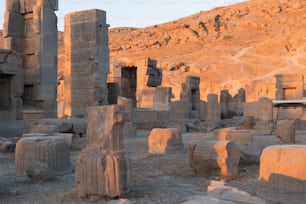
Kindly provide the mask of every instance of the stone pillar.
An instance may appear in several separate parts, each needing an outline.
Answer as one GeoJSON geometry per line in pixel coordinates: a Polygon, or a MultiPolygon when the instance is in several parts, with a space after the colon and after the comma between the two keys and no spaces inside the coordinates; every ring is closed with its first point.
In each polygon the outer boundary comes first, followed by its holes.
{"type": "Polygon", "coordinates": [[[121,195],[128,186],[129,176],[129,162],[128,157],[125,156],[123,150],[123,128],[128,116],[125,112],[123,106],[115,105],[105,106],[88,107],[88,123],[87,134],[88,144],[84,150],[80,154],[76,163],[76,173],[75,180],[79,197],[86,197],[95,196],[102,197],[116,197],[121,195]]]}
{"type": "Polygon", "coordinates": [[[24,82],[24,107],[44,111],[44,117],[56,117],[57,111],[56,95],[57,77],[57,53],[58,47],[57,18],[54,12],[58,9],[58,4],[57,0],[7,0],[4,27],[5,48],[9,49],[13,49],[19,52],[23,59],[23,67],[25,75],[24,82]]]}
{"type": "Polygon", "coordinates": [[[273,130],[273,106],[272,102],[269,98],[263,97],[262,96],[259,100],[258,111],[258,119],[256,122],[255,131],[256,129],[256,134],[267,135],[271,135],[271,134],[273,130]]]}
{"type": "Polygon", "coordinates": [[[219,121],[220,120],[219,109],[218,100],[218,96],[215,94],[210,94],[208,95],[207,96],[207,121],[209,121],[215,123],[219,121]]]}
{"type": "Polygon", "coordinates": [[[106,24],[106,13],[105,11],[93,9],[94,10],[90,10],[71,13],[65,16],[65,61],[64,82],[65,108],[64,112],[67,117],[82,117],[86,116],[86,107],[91,106],[104,105],[108,104],[107,85],[106,80],[109,69],[108,26],[110,25],[106,24]]]}
{"type": "Polygon", "coordinates": [[[226,119],[231,117],[230,109],[230,105],[232,98],[232,96],[230,95],[228,90],[222,90],[220,96],[220,107],[221,117],[222,119],[226,119]]]}
{"type": "Polygon", "coordinates": [[[281,121],[277,121],[276,128],[276,134],[282,141],[287,143],[291,143],[295,142],[295,120],[279,120],[281,121]]]}

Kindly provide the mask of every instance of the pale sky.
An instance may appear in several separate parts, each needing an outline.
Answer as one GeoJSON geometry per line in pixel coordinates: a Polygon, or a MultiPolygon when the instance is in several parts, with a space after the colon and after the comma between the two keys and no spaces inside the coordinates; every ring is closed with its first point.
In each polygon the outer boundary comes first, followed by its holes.
{"type": "MultiPolygon", "coordinates": [[[[59,0],[59,11],[57,11],[58,21],[58,29],[62,31],[64,22],[64,16],[70,12],[91,9],[95,8],[107,11],[107,22],[112,27],[144,27],[159,24],[194,14],[198,12],[208,10],[215,7],[228,5],[246,1],[246,0],[170,0],[148,0],[144,1],[138,0],[59,0]]],[[[3,18],[5,7],[5,0],[0,0],[0,27],[2,30],[3,24],[3,18]]]]}

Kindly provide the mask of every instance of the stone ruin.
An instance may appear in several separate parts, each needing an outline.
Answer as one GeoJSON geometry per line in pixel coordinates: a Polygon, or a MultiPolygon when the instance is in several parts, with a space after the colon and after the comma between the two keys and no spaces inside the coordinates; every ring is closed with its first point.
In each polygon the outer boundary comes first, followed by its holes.
{"type": "Polygon", "coordinates": [[[109,197],[113,198],[119,196],[124,193],[128,185],[130,169],[128,158],[124,155],[123,140],[123,130],[124,124],[128,118],[128,116],[125,112],[123,106],[115,105],[108,106],[104,106],[88,107],[88,123],[87,136],[88,144],[85,149],[82,150],[76,162],[76,167],[75,180],[79,196],[83,198],[89,198],[93,196],[105,197],[109,197]]]}
{"type": "Polygon", "coordinates": [[[38,117],[42,118],[47,117],[56,117],[57,113],[56,93],[57,83],[57,55],[58,49],[57,44],[58,40],[57,22],[57,18],[54,11],[58,10],[58,0],[7,0],[6,5],[5,18],[3,30],[4,44],[4,49],[14,50],[19,53],[22,59],[22,70],[24,71],[23,86],[23,104],[19,104],[22,106],[22,114],[24,118],[31,117],[38,117]]]}
{"type": "Polygon", "coordinates": [[[23,102],[22,98],[23,94],[23,82],[24,74],[22,68],[22,62],[20,57],[15,51],[4,49],[0,49],[0,103],[0,135],[8,137],[11,136],[17,136],[23,133],[22,112],[23,108],[23,102]]]}
{"type": "Polygon", "coordinates": [[[91,10],[71,13],[65,16],[65,59],[63,75],[60,81],[59,91],[61,92],[59,100],[58,113],[58,117],[86,117],[86,107],[91,106],[104,105],[108,104],[107,97],[107,87],[106,80],[109,69],[108,27],[106,23],[106,12],[104,11],[93,9],[95,10],[91,10]]]}
{"type": "Polygon", "coordinates": [[[178,102],[173,100],[172,88],[162,86],[162,70],[158,68],[157,61],[149,58],[133,63],[116,61],[109,71],[108,28],[105,11],[95,9],[67,14],[65,21],[65,49],[64,66],[57,69],[57,18],[54,12],[58,9],[58,0],[7,0],[3,33],[5,49],[0,49],[0,137],[20,136],[24,133],[33,132],[25,135],[17,142],[15,158],[16,175],[26,175],[37,181],[43,181],[57,175],[68,173],[72,171],[69,152],[75,135],[86,136],[88,144],[81,152],[76,163],[75,181],[79,197],[117,197],[124,193],[129,184],[130,164],[123,147],[123,138],[137,135],[136,129],[145,129],[152,130],[148,140],[149,154],[164,154],[183,147],[182,129],[169,128],[176,125],[171,123],[179,123],[204,121],[208,131],[216,130],[213,139],[190,142],[189,155],[190,166],[196,174],[204,176],[236,176],[240,164],[252,164],[260,162],[259,195],[272,202],[287,202],[305,200],[303,172],[306,168],[304,162],[305,145],[293,145],[297,143],[306,144],[305,139],[300,131],[306,127],[305,110],[305,84],[303,75],[277,75],[275,85],[275,98],[261,96],[258,101],[246,101],[247,93],[241,88],[233,98],[226,89],[218,95],[213,93],[207,96],[207,101],[201,101],[200,78],[195,76],[188,76],[182,84],[178,102]],[[242,120],[242,125],[220,129],[222,120],[234,117],[242,120]]]}

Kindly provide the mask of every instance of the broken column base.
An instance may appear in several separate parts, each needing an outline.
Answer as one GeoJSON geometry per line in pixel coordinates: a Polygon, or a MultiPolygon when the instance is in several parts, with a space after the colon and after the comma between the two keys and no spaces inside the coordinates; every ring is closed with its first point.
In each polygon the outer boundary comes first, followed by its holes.
{"type": "Polygon", "coordinates": [[[129,176],[130,172],[129,168],[129,160],[126,156],[121,154],[117,152],[107,153],[102,153],[102,148],[98,145],[92,144],[94,145],[88,145],[80,154],[77,160],[76,165],[76,170],[75,177],[76,185],[79,197],[84,198],[99,197],[101,198],[106,197],[113,198],[119,196],[123,194],[127,188],[129,181],[129,176]]]}
{"type": "Polygon", "coordinates": [[[190,165],[196,174],[206,176],[233,176],[238,174],[238,168],[240,157],[240,151],[238,145],[233,142],[227,141],[205,141],[198,144],[190,144],[189,149],[190,165]]]}

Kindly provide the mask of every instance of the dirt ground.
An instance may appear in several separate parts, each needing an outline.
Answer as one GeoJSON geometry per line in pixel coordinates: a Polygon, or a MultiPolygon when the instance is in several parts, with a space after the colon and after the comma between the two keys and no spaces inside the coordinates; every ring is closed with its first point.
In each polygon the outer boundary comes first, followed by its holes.
{"type": "MultiPolygon", "coordinates": [[[[125,141],[125,149],[131,160],[131,180],[129,190],[126,194],[121,197],[127,199],[133,203],[138,204],[155,204],[159,203],[166,204],[173,204],[185,202],[190,197],[194,195],[204,195],[210,180],[224,180],[226,184],[248,192],[252,195],[256,192],[256,188],[258,173],[258,165],[241,166],[239,170],[239,175],[234,178],[211,177],[209,178],[200,177],[195,175],[189,165],[187,149],[189,143],[194,143],[198,140],[208,139],[212,139],[212,133],[188,133],[183,135],[184,144],[186,151],[176,152],[178,153],[158,156],[152,156],[147,153],[148,149],[147,140],[148,132],[143,131],[138,133],[138,137],[128,138],[125,141]]],[[[76,197],[77,193],[75,187],[73,173],[66,175],[57,177],[44,183],[36,183],[25,177],[18,177],[14,175],[14,153],[7,153],[5,154],[0,154],[0,203],[32,203],[107,203],[108,199],[96,201],[81,200],[76,197]]],[[[71,151],[71,160],[74,163],[80,151],[71,151]]]]}

